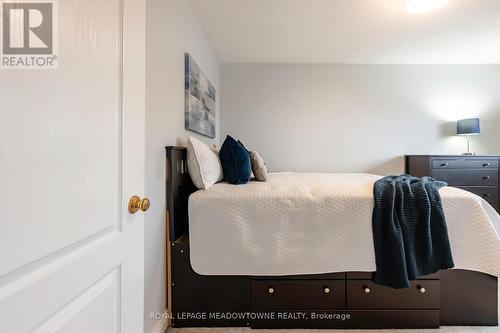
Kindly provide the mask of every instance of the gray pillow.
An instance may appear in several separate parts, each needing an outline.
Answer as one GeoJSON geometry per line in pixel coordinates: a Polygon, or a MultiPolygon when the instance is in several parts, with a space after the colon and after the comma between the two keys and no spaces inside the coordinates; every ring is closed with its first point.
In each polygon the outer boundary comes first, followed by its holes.
{"type": "Polygon", "coordinates": [[[266,181],[268,177],[268,173],[267,168],[264,161],[262,157],[258,152],[252,151],[250,152],[251,164],[252,170],[256,180],[261,181],[266,181]]]}

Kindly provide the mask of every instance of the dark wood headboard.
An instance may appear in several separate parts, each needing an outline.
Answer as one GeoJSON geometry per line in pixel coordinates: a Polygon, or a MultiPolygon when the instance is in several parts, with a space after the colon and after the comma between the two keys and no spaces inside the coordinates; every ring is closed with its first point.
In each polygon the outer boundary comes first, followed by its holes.
{"type": "Polygon", "coordinates": [[[188,231],[188,199],[190,194],[197,190],[193,184],[189,175],[187,165],[187,149],[183,147],[171,146],[166,146],[166,208],[168,213],[169,235],[170,240],[172,243],[188,231]]]}

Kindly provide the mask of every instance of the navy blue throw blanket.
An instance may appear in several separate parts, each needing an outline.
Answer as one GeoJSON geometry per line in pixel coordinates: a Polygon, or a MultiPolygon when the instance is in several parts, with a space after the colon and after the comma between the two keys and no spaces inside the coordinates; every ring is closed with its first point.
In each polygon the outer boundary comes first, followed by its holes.
{"type": "Polygon", "coordinates": [[[407,175],[385,177],[377,181],[374,186],[375,205],[372,222],[377,271],[374,279],[375,283],[395,288],[406,288],[410,286],[410,282],[422,276],[436,272],[442,269],[448,269],[454,267],[449,241],[446,222],[441,200],[439,189],[447,184],[429,177],[418,178],[407,175]]]}

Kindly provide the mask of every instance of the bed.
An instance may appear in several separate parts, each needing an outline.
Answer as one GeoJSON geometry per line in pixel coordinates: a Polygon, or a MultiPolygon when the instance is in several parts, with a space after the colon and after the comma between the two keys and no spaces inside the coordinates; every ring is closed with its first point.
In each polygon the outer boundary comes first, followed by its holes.
{"type": "Polygon", "coordinates": [[[257,328],[420,328],[447,325],[498,325],[497,294],[497,277],[500,272],[500,218],[491,206],[479,197],[449,186],[441,190],[456,269],[425,276],[414,282],[409,289],[397,290],[376,285],[372,280],[375,265],[371,224],[371,212],[373,208],[373,184],[380,176],[361,174],[334,174],[280,173],[271,175],[269,182],[237,186],[220,183],[205,191],[196,191],[187,172],[185,148],[167,147],[167,210],[169,286],[168,299],[173,318],[171,326],[249,326],[257,328]]]}

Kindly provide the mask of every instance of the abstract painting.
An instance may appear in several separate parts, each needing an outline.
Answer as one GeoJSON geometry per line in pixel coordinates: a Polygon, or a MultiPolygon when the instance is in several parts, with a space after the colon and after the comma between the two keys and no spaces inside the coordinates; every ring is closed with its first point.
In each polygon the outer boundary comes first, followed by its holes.
{"type": "Polygon", "coordinates": [[[185,57],[185,129],[193,131],[211,138],[215,138],[216,130],[216,91],[214,87],[190,55],[186,52],[185,57]]]}

